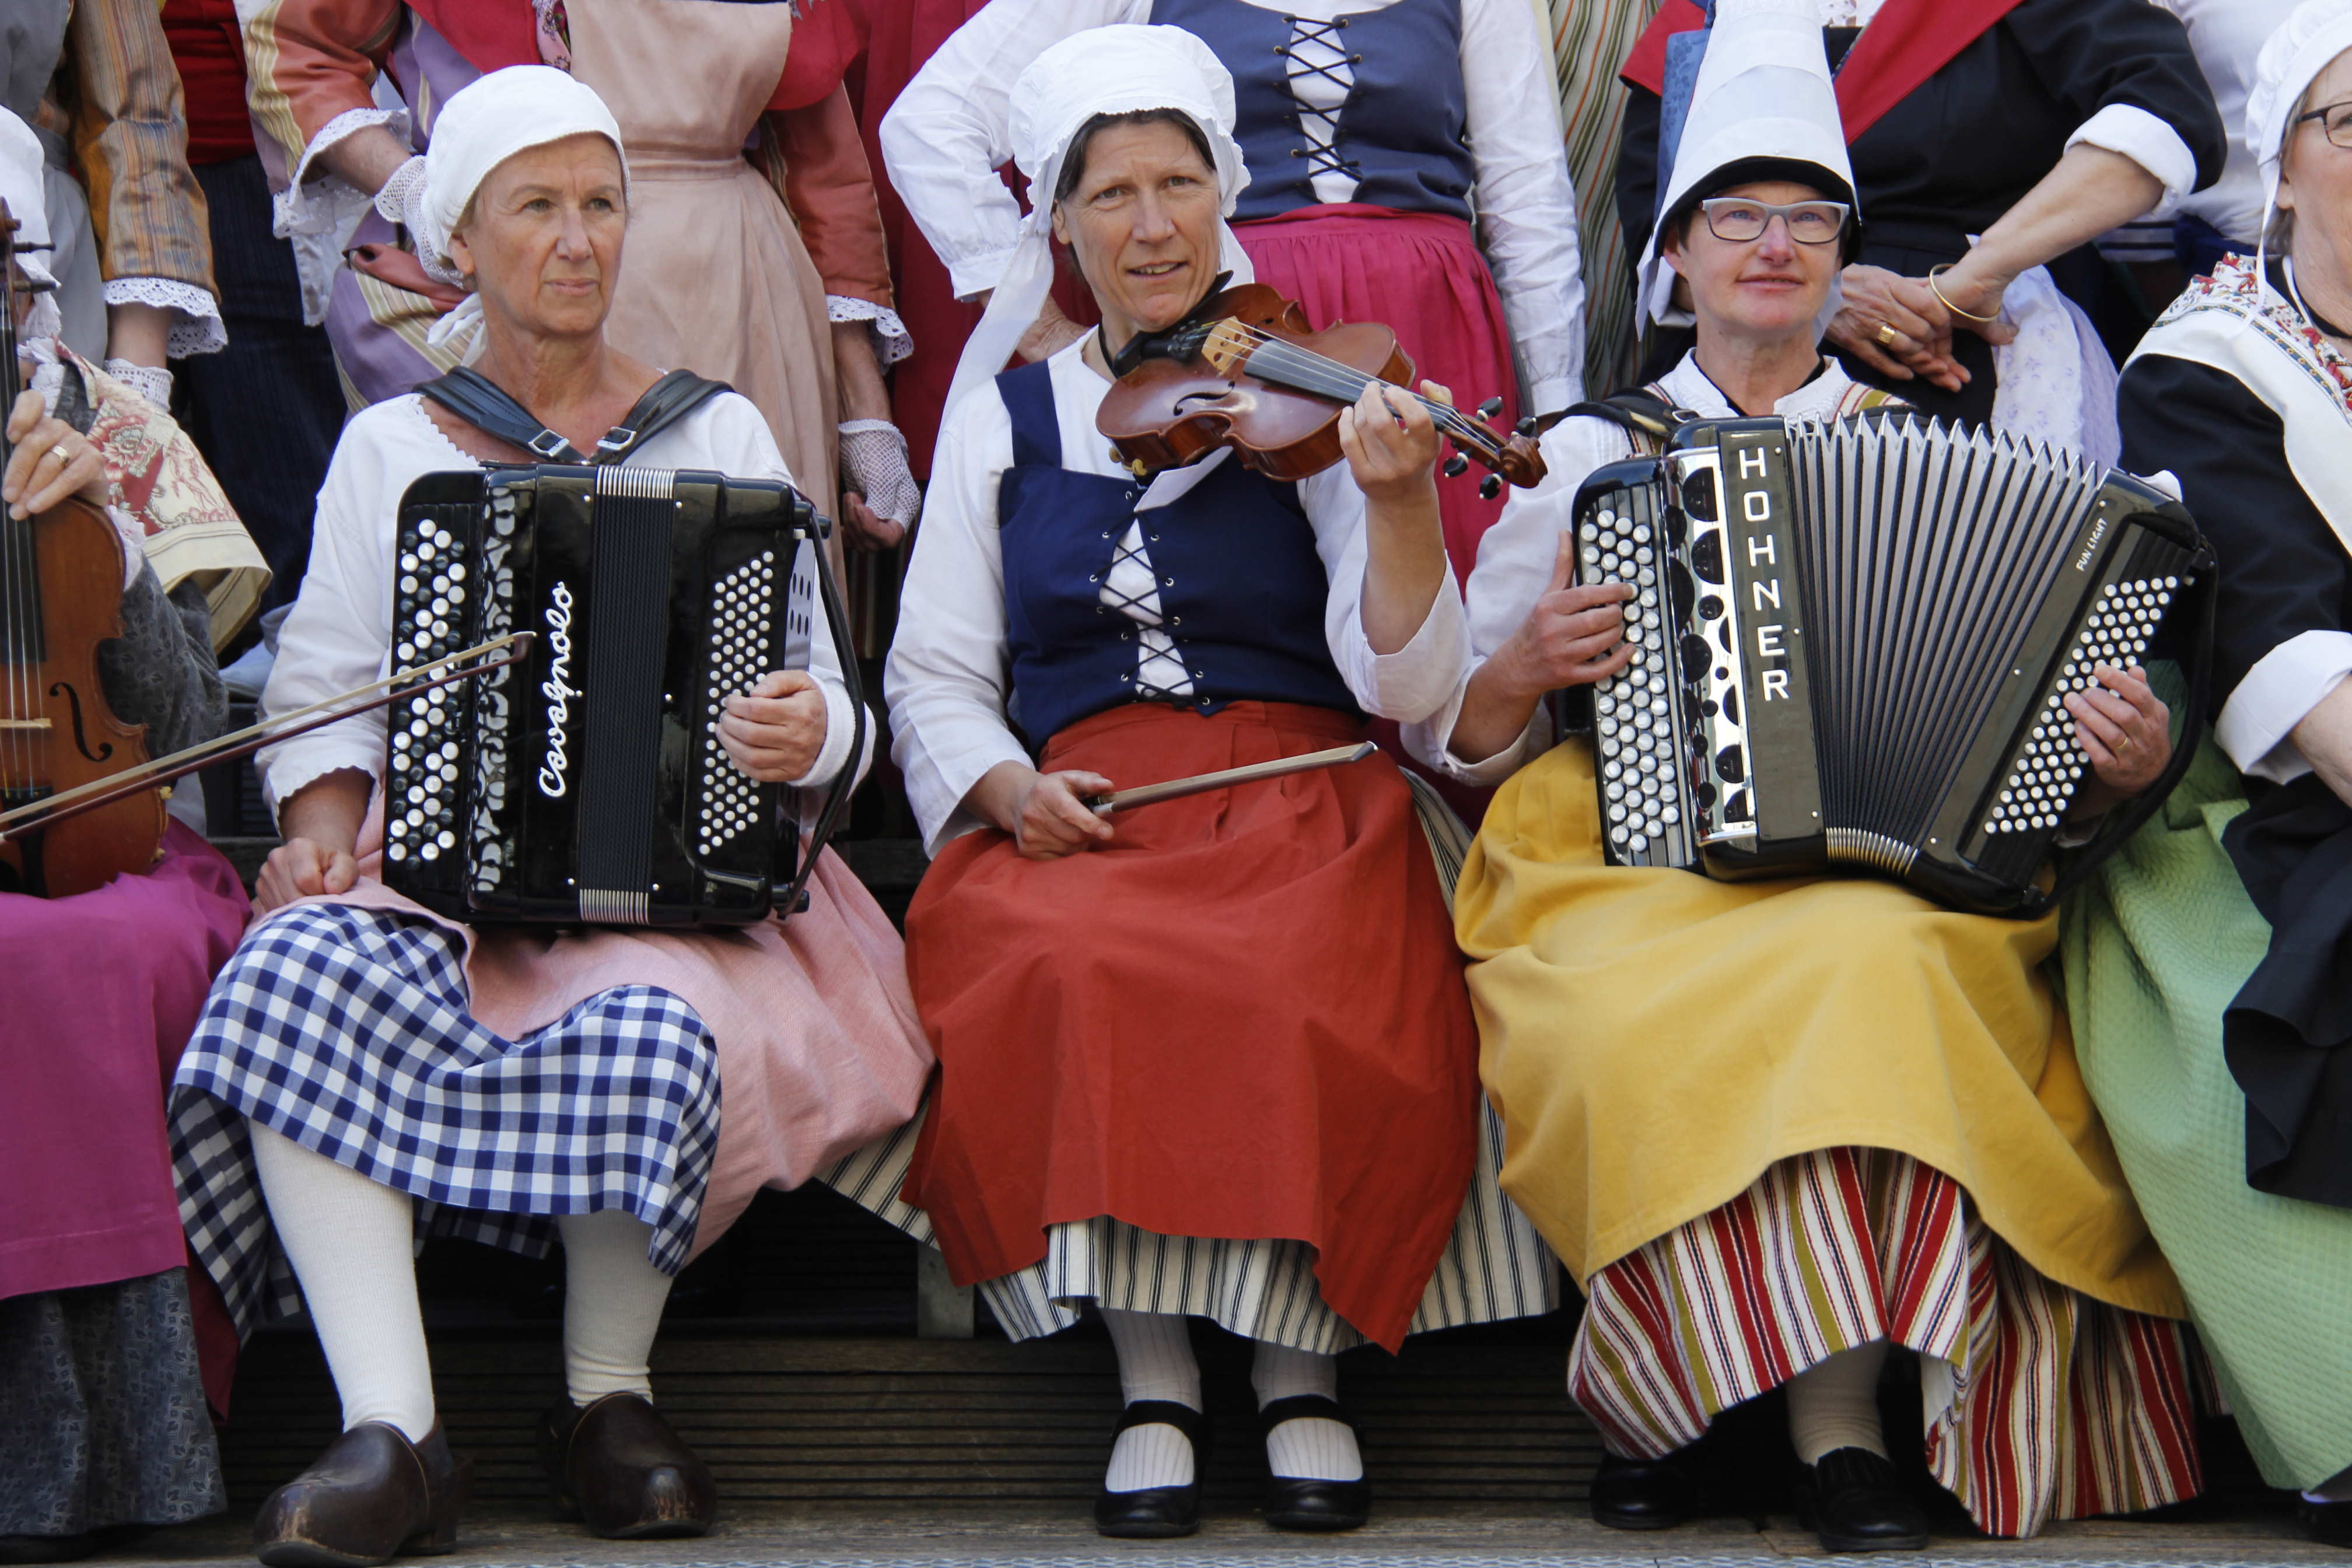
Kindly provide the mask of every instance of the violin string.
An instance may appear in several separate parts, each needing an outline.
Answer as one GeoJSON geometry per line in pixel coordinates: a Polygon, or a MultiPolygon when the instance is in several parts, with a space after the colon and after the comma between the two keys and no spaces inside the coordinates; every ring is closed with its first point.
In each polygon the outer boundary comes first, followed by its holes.
{"type": "MultiPolygon", "coordinates": [[[[1255,365],[1260,355],[1272,349],[1278,363],[1298,376],[1321,372],[1321,384],[1301,386],[1305,390],[1353,402],[1373,383],[1394,386],[1390,383],[1237,321],[1231,323],[1255,346],[1249,362],[1255,365]]],[[[1487,451],[1496,444],[1494,433],[1466,418],[1458,410],[1404,387],[1396,388],[1429,409],[1434,422],[1449,435],[1487,451]]]]}

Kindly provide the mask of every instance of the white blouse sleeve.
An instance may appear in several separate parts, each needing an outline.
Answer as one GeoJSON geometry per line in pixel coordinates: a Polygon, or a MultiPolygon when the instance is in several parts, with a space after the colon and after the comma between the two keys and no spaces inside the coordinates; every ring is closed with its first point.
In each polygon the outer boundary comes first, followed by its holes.
{"type": "MultiPolygon", "coordinates": [[[[397,498],[367,413],[347,426],[319,494],[311,556],[296,602],[281,627],[278,650],[260,703],[265,715],[287,712],[375,681],[389,670],[394,508],[397,498]]],[[[256,758],[264,793],[273,813],[307,784],[335,771],[354,770],[380,781],[385,751],[386,714],[380,708],[263,748],[256,758]]]]}
{"type": "Polygon", "coordinates": [[[1403,722],[1423,719],[1444,702],[1463,679],[1469,654],[1460,596],[1453,572],[1449,568],[1421,626],[1406,647],[1387,656],[1374,653],[1362,626],[1363,582],[1368,554],[1365,500],[1343,461],[1300,483],[1297,489],[1328,578],[1326,614],[1327,643],[1339,674],[1366,712],[1403,722]]]}
{"type": "MultiPolygon", "coordinates": [[[[1526,0],[1465,0],[1460,56],[1467,103],[1467,128],[1476,174],[1475,199],[1479,229],[1529,386],[1530,413],[1557,413],[1582,398],[1585,290],[1581,279],[1575,197],[1567,165],[1549,48],[1526,0]]],[[[1466,405],[1502,389],[1456,389],[1466,405]]]]}
{"type": "Polygon", "coordinates": [[[948,38],[900,93],[883,121],[879,138],[889,179],[950,273],[956,294],[967,299],[994,287],[1016,242],[1022,209],[995,171],[1011,158],[1009,101],[1012,87],[1024,69],[1049,46],[1083,30],[1110,24],[1149,21],[1150,0],[992,0],[948,38]]]}
{"type": "Polygon", "coordinates": [[[1465,597],[1470,655],[1461,681],[1426,721],[1407,726],[1402,735],[1409,751],[1434,770],[1479,787],[1497,784],[1553,740],[1549,704],[1538,704],[1528,728],[1511,746],[1489,758],[1465,763],[1449,750],[1471,676],[1517,632],[1549,587],[1556,566],[1559,539],[1572,528],[1574,498],[1587,477],[1602,465],[1631,456],[1632,442],[1621,430],[1602,420],[1582,417],[1558,424],[1542,440],[1549,477],[1536,489],[1511,490],[1501,514],[1483,537],[1465,597]]]}
{"type": "Polygon", "coordinates": [[[961,835],[989,825],[963,806],[964,797],[990,769],[1006,761],[1030,764],[1030,755],[1006,719],[1010,679],[1007,620],[997,507],[1000,478],[1013,462],[1011,420],[993,386],[967,396],[950,415],[941,434],[921,523],[901,595],[898,626],[887,658],[885,681],[893,732],[893,751],[929,854],[961,835]]]}

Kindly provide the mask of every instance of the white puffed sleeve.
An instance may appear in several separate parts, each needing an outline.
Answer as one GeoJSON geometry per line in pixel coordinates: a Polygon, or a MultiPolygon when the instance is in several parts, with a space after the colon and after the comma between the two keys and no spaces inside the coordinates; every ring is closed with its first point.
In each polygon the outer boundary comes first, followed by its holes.
{"type": "Polygon", "coordinates": [[[893,751],[928,849],[934,856],[948,840],[988,825],[962,806],[965,796],[990,769],[1006,761],[1029,764],[1029,753],[1006,720],[1011,663],[996,500],[1001,477],[1013,462],[1011,421],[1002,398],[992,384],[968,395],[949,416],[939,443],[920,529],[902,591],[898,627],[886,664],[886,687],[893,732],[893,751]]]}
{"type": "Polygon", "coordinates": [[[1369,555],[1365,499],[1343,461],[1300,483],[1297,489],[1328,578],[1326,614],[1327,642],[1339,673],[1365,711],[1404,723],[1423,719],[1444,702],[1465,677],[1469,653],[1460,595],[1452,570],[1447,570],[1417,632],[1404,647],[1386,655],[1374,653],[1362,623],[1364,576],[1369,555]]]}

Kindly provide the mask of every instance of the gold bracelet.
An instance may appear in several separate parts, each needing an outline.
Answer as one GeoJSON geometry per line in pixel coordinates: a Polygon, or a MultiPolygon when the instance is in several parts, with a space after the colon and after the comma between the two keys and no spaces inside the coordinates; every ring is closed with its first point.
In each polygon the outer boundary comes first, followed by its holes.
{"type": "Polygon", "coordinates": [[[1980,323],[1990,323],[1998,320],[1998,312],[1991,314],[1977,314],[1958,307],[1944,295],[1936,280],[1943,273],[1951,269],[1955,263],[1941,263],[1931,268],[1927,278],[1932,292],[1939,302],[1951,313],[1965,320],[1980,323]]]}

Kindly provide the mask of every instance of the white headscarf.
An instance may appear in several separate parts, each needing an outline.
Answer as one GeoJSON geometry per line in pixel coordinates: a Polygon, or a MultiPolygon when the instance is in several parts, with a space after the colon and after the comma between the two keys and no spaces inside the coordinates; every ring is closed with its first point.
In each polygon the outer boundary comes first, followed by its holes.
{"type": "Polygon", "coordinates": [[[1850,159],[1823,44],[1819,0],[1718,0],[1657,216],[1638,266],[1637,296],[1648,319],[1663,320],[1671,300],[1674,274],[1660,251],[1664,218],[1694,191],[1705,189],[1732,164],[1759,159],[1810,164],[1835,178],[1841,196],[1854,190],[1850,159]]]}
{"type": "MultiPolygon", "coordinates": [[[[20,251],[16,261],[30,281],[54,290],[57,281],[44,261],[46,251],[51,241],[44,196],[44,156],[39,142],[28,125],[14,112],[0,108],[0,196],[17,226],[16,243],[20,247],[36,248],[20,251]]],[[[23,331],[27,340],[55,337],[62,327],[53,295],[45,292],[35,300],[23,331]]]]}
{"type": "MultiPolygon", "coordinates": [[[[578,134],[604,135],[622,157],[625,191],[626,156],[617,121],[595,90],[565,72],[545,66],[515,66],[488,73],[450,97],[436,117],[425,163],[424,215],[432,231],[415,236],[420,248],[429,248],[433,260],[446,260],[448,237],[490,172],[515,154],[578,134]]],[[[433,327],[427,340],[437,346],[472,326],[481,316],[478,296],[470,296],[433,327]]]]}
{"type": "MultiPolygon", "coordinates": [[[[1190,32],[1175,26],[1123,24],[1090,28],[1053,45],[1035,58],[1013,86],[1009,125],[1015,163],[1030,182],[1032,208],[1021,226],[1019,241],[960,361],[947,405],[1001,372],[1044,303],[1052,284],[1051,207],[1071,141],[1086,123],[1098,115],[1165,109],[1183,113],[1200,130],[1212,153],[1223,216],[1230,216],[1249,177],[1234,131],[1235,97],[1230,75],[1205,43],[1190,32]]],[[[1235,284],[1252,279],[1249,264],[1227,225],[1221,220],[1222,270],[1233,271],[1235,284]]]]}
{"type": "Polygon", "coordinates": [[[2260,52],[2247,103],[2245,132],[2250,151],[2257,161],[2263,194],[2263,210],[2258,246],[2258,262],[2266,249],[2277,215],[2276,202],[2287,135],[2304,98],[2315,80],[2338,55],[2352,47],[2352,0],[2305,0],[2271,36],[2260,52]]]}

